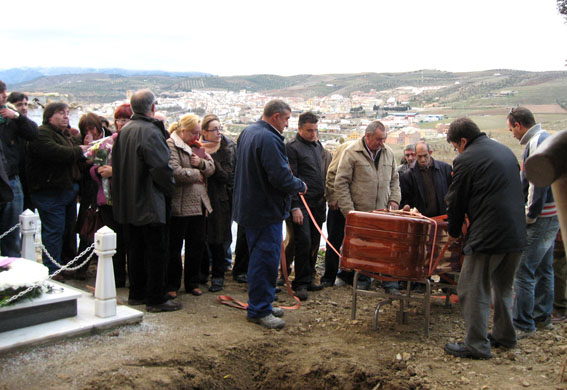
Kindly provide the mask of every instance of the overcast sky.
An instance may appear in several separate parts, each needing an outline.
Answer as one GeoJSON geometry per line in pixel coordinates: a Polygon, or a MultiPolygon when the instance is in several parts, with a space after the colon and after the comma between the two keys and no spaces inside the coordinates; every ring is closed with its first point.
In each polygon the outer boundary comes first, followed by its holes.
{"type": "Polygon", "coordinates": [[[555,0],[323,0],[296,0],[274,1],[239,0],[155,1],[104,0],[92,1],[48,0],[2,1],[0,28],[2,50],[0,69],[27,66],[67,66],[179,71],[199,71],[225,76],[265,73],[282,75],[373,72],[397,72],[427,69],[454,71],[476,71],[501,68],[538,71],[551,70],[566,70],[567,48],[567,25],[557,12],[555,0]]]}

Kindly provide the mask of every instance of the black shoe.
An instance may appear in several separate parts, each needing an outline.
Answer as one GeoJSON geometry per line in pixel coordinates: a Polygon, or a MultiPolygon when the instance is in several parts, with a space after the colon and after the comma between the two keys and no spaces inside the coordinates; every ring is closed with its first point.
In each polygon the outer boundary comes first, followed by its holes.
{"type": "Polygon", "coordinates": [[[217,284],[212,284],[208,289],[209,292],[218,292],[222,290],[223,290],[223,285],[217,284]]]}
{"type": "Polygon", "coordinates": [[[275,291],[276,294],[281,293],[282,289],[281,291],[281,288],[277,287],[276,286],[275,291]]]}
{"type": "Polygon", "coordinates": [[[358,281],[357,285],[357,289],[362,290],[370,290],[370,282],[362,281],[358,281]]]}
{"type": "Polygon", "coordinates": [[[308,295],[307,288],[303,287],[295,291],[295,296],[301,301],[305,301],[308,299],[308,295]]]}
{"type": "Polygon", "coordinates": [[[282,278],[278,278],[276,284],[278,286],[284,286],[285,284],[285,280],[282,278]]]}
{"type": "Polygon", "coordinates": [[[482,355],[476,355],[466,347],[464,343],[459,342],[457,343],[449,343],[444,346],[444,351],[448,354],[452,355],[456,357],[464,358],[479,359],[489,359],[492,357],[490,354],[486,356],[482,355]]]}
{"type": "Polygon", "coordinates": [[[241,274],[234,276],[234,280],[238,283],[247,283],[247,274],[241,274]]]}
{"type": "Polygon", "coordinates": [[[502,347],[507,349],[511,349],[515,347],[515,343],[513,346],[509,346],[502,343],[498,341],[493,337],[491,333],[488,333],[487,337],[490,342],[491,346],[492,347],[497,348],[502,347]]]}
{"type": "Polygon", "coordinates": [[[329,281],[325,280],[323,280],[320,282],[320,286],[322,286],[324,288],[332,287],[334,286],[334,282],[329,281]]]}
{"type": "Polygon", "coordinates": [[[323,287],[325,286],[314,284],[316,283],[311,283],[307,288],[308,291],[319,291],[325,288],[323,287]]]}
{"type": "Polygon", "coordinates": [[[133,306],[142,305],[146,303],[146,300],[144,299],[135,299],[129,298],[127,302],[127,303],[129,306],[133,306]]]}
{"type": "Polygon", "coordinates": [[[154,305],[146,305],[146,311],[154,313],[161,312],[167,312],[180,310],[182,308],[182,304],[181,303],[177,301],[168,300],[163,303],[154,305]]]}

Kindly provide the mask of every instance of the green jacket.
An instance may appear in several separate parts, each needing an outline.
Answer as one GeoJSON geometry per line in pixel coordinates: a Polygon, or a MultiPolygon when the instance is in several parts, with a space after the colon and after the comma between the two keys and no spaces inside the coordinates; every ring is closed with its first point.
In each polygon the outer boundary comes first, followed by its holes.
{"type": "Polygon", "coordinates": [[[74,182],[78,182],[80,175],[77,163],[84,160],[83,152],[79,146],[74,146],[69,137],[65,136],[61,130],[48,124],[46,125],[41,125],[38,130],[38,137],[34,140],[29,142],[27,146],[26,163],[26,168],[29,186],[32,192],[47,190],[72,190],[74,182]]]}

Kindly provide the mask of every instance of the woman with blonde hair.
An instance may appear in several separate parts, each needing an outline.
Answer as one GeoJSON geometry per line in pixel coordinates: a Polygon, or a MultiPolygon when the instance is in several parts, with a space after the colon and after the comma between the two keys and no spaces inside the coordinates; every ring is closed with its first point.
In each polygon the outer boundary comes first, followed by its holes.
{"type": "Polygon", "coordinates": [[[207,178],[215,172],[215,165],[210,155],[205,152],[198,142],[201,131],[200,119],[195,114],[186,114],[170,126],[169,130],[171,137],[166,141],[171,151],[170,162],[173,169],[176,183],[175,191],[172,200],[169,245],[169,260],[166,279],[166,287],[169,295],[174,298],[181,285],[181,249],[185,239],[184,276],[184,284],[186,292],[197,296],[203,294],[199,288],[199,272],[205,249],[205,216],[213,211],[207,192],[207,178]]]}
{"type": "MultiPolygon", "coordinates": [[[[222,134],[222,128],[219,118],[213,114],[208,114],[202,120],[202,137],[200,141],[205,149],[211,156],[215,163],[215,172],[208,180],[208,194],[214,210],[207,218],[207,242],[212,258],[212,277],[209,291],[217,292],[223,289],[224,285],[225,251],[225,244],[232,241],[231,229],[232,219],[232,193],[234,178],[234,170],[236,159],[235,143],[222,134]]],[[[206,270],[208,276],[208,266],[206,270]]]]}

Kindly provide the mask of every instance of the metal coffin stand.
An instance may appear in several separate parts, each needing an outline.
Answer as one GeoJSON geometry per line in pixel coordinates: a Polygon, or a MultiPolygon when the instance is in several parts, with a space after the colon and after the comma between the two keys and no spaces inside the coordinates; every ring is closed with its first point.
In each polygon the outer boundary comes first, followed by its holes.
{"type": "MultiPolygon", "coordinates": [[[[422,301],[425,314],[425,335],[429,335],[431,292],[433,288],[455,289],[455,285],[441,282],[432,283],[430,279],[431,275],[439,275],[444,278],[451,274],[459,274],[462,260],[462,242],[447,248],[447,223],[443,217],[429,218],[403,212],[374,211],[370,213],[364,212],[350,212],[346,218],[345,235],[341,257],[341,269],[354,271],[352,311],[351,318],[356,319],[357,295],[379,296],[383,298],[375,308],[373,326],[377,329],[379,309],[395,300],[400,300],[400,307],[397,316],[398,323],[407,323],[407,311],[410,301],[422,301]],[[381,291],[370,291],[358,289],[358,278],[361,273],[376,279],[388,281],[408,281],[408,288],[400,295],[387,294],[381,291]],[[424,296],[411,296],[411,282],[425,283],[426,289],[424,296]]],[[[450,293],[445,294],[446,305],[449,305],[450,293]]]]}

